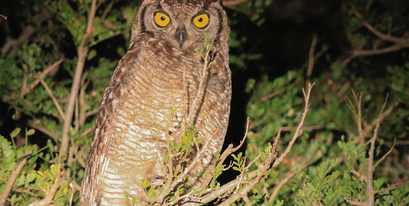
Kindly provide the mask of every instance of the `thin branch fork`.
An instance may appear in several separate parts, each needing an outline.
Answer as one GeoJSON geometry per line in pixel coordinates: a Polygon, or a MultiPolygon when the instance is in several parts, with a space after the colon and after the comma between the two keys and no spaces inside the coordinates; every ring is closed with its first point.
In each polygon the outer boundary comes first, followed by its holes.
{"type": "MultiPolygon", "coordinates": [[[[207,183],[202,185],[196,189],[199,190],[199,191],[205,189],[213,177],[212,175],[218,167],[220,167],[224,162],[227,157],[231,154],[238,150],[244,143],[248,133],[249,127],[249,117],[247,117],[247,120],[245,133],[243,138],[238,146],[233,148],[233,144],[229,144],[228,149],[227,147],[223,153],[222,153],[217,161],[218,162],[209,169],[210,172],[205,178],[202,182],[207,183]]],[[[224,169],[230,168],[233,164],[234,163],[230,163],[230,165],[226,168],[223,169],[224,172],[226,170],[224,169]]]]}
{"type": "MultiPolygon", "coordinates": [[[[285,178],[278,183],[274,188],[272,193],[269,199],[269,202],[272,202],[277,195],[279,191],[285,183],[287,183],[293,176],[294,175],[305,168],[306,167],[311,164],[312,158],[313,160],[314,155],[312,155],[306,159],[301,163],[299,167],[293,170],[288,172],[285,176],[285,178]]],[[[340,160],[337,161],[340,162],[340,160]]]]}
{"type": "MultiPolygon", "coordinates": [[[[391,42],[395,44],[381,49],[363,50],[353,50],[351,54],[347,59],[343,61],[342,65],[344,66],[346,65],[355,58],[359,56],[368,56],[381,54],[393,52],[409,47],[409,38],[400,37],[396,37],[388,34],[384,34],[371,25],[366,21],[362,21],[362,25],[370,31],[370,32],[381,40],[391,42]]],[[[362,16],[352,3],[348,4],[350,5],[351,9],[358,18],[362,18],[362,16]]]]}
{"type": "Polygon", "coordinates": [[[60,59],[60,60],[56,62],[52,65],[43,71],[38,77],[30,86],[31,87],[27,88],[22,92],[21,97],[22,98],[26,95],[38,85],[44,77],[46,75],[51,71],[61,64],[63,61],[63,59],[60,59]]]}
{"type": "Polygon", "coordinates": [[[219,159],[219,161],[216,167],[220,166],[228,156],[238,150],[244,143],[247,137],[249,128],[249,117],[247,117],[247,120],[245,133],[243,138],[238,146],[233,148],[233,144],[229,144],[228,148],[223,152],[219,159]]]}
{"type": "MultiPolygon", "coordinates": [[[[192,170],[201,159],[204,153],[207,149],[209,147],[209,143],[212,141],[207,141],[203,148],[201,149],[199,153],[197,153],[195,157],[188,167],[189,168],[185,168],[183,172],[180,174],[178,176],[175,180],[169,181],[168,182],[164,187],[160,195],[155,198],[154,197],[152,202],[154,202],[158,203],[163,202],[164,199],[169,193],[172,189],[176,188],[177,185],[181,182],[182,182],[184,177],[188,175],[188,173],[192,171],[192,170]]],[[[217,130],[216,130],[215,134],[219,131],[217,130]]]]}
{"type": "MultiPolygon", "coordinates": [[[[378,121],[381,122],[382,122],[385,117],[392,113],[393,109],[397,106],[398,106],[399,102],[397,101],[393,103],[392,104],[389,108],[382,112],[380,114],[378,118],[374,120],[369,124],[364,124],[365,126],[365,128],[363,132],[363,137],[368,136],[369,133],[375,128],[378,121]]],[[[365,142],[365,146],[369,144],[371,140],[369,140],[366,144],[365,142]]]]}
{"type": "Polygon", "coordinates": [[[283,161],[285,157],[290,151],[293,145],[297,139],[302,133],[302,128],[305,118],[310,106],[309,100],[310,98],[311,90],[314,84],[309,83],[308,85],[307,92],[303,89],[304,98],[305,102],[304,111],[302,115],[302,117],[299,124],[298,125],[295,132],[286,149],[275,161],[273,165],[273,167],[275,167],[283,161]]]}
{"type": "Polygon", "coordinates": [[[46,196],[41,200],[34,201],[33,203],[29,204],[29,206],[46,206],[50,205],[53,201],[54,197],[56,194],[60,186],[61,180],[61,168],[59,164],[58,166],[58,171],[56,175],[56,177],[53,184],[49,190],[48,191],[44,191],[46,192],[46,196]]]}
{"type": "Polygon", "coordinates": [[[268,157],[268,158],[265,163],[263,168],[256,178],[243,188],[230,197],[219,206],[227,206],[231,204],[237,200],[237,199],[245,197],[250,190],[258,183],[259,183],[262,178],[264,177],[264,173],[270,168],[269,166],[271,163],[277,156],[277,155],[272,148],[268,157]]]}
{"type": "Polygon", "coordinates": [[[91,37],[92,33],[92,29],[95,15],[97,8],[96,4],[96,0],[92,0],[91,5],[91,9],[88,15],[88,20],[87,25],[86,32],[78,49],[78,59],[72,87],[68,104],[65,116],[66,117],[64,121],[61,141],[61,145],[59,154],[59,160],[63,160],[66,158],[69,139],[68,138],[68,133],[71,126],[74,109],[75,102],[78,95],[78,92],[80,85],[82,73],[89,48],[85,45],[87,40],[91,37]]]}
{"type": "Polygon", "coordinates": [[[6,21],[8,18],[8,17],[4,15],[0,14],[0,17],[4,18],[6,21]]]}
{"type": "MultiPolygon", "coordinates": [[[[211,141],[207,141],[203,148],[200,151],[196,156],[194,160],[190,164],[188,168],[184,170],[184,172],[171,184],[171,188],[175,188],[183,179],[193,168],[196,164],[197,163],[201,160],[202,156],[204,153],[208,148],[211,141]]],[[[215,130],[217,131],[213,134],[215,134],[220,130],[215,130]]]]}
{"type": "MultiPolygon", "coordinates": [[[[389,35],[384,34],[380,32],[371,25],[366,21],[363,21],[362,24],[365,27],[381,40],[393,42],[399,44],[408,45],[409,47],[409,38],[402,38],[396,37],[389,35]]],[[[359,12],[355,7],[354,5],[350,3],[351,10],[352,10],[356,17],[357,16],[358,18],[362,18],[362,16],[359,12]]]]}
{"type": "Polygon", "coordinates": [[[381,118],[381,116],[386,106],[388,96],[387,96],[383,105],[382,106],[379,116],[377,119],[377,123],[374,132],[373,136],[370,141],[370,145],[368,161],[367,176],[367,190],[366,188],[367,198],[366,203],[369,205],[374,205],[375,200],[374,195],[375,195],[373,185],[373,172],[375,168],[374,169],[373,162],[374,158],[375,142],[380,124],[381,118]]]}
{"type": "MultiPolygon", "coordinates": [[[[220,205],[228,205],[240,198],[245,198],[249,190],[254,187],[255,184],[259,182],[264,175],[267,170],[278,165],[285,157],[289,152],[296,139],[301,135],[301,129],[304,123],[305,117],[308,111],[310,105],[309,100],[313,84],[308,84],[307,93],[303,89],[304,94],[305,104],[304,111],[295,133],[287,148],[283,154],[277,159],[277,148],[281,133],[281,130],[278,131],[277,135],[273,144],[270,149],[268,157],[265,163],[256,170],[248,173],[243,180],[247,182],[250,181],[247,185],[225,201],[220,205]]],[[[211,201],[224,194],[229,191],[233,190],[241,180],[240,174],[236,179],[228,183],[208,194],[200,198],[202,203],[206,203],[211,201]]],[[[233,145],[229,145],[229,148],[232,149],[233,145]]],[[[225,151],[222,156],[227,152],[225,151]]]]}

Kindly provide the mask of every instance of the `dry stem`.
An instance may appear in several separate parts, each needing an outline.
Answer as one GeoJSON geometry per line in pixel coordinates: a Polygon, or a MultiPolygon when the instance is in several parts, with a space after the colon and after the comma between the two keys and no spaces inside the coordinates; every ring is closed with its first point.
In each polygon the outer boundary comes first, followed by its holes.
{"type": "Polygon", "coordinates": [[[307,113],[310,105],[309,100],[311,92],[311,90],[314,84],[309,83],[307,89],[307,94],[303,88],[304,99],[305,101],[304,111],[302,115],[302,117],[299,124],[298,125],[295,132],[286,149],[284,153],[280,155],[281,156],[277,158],[274,163],[273,166],[274,167],[278,166],[279,163],[284,160],[285,156],[288,154],[291,149],[293,145],[297,139],[302,133],[302,127],[307,113]]]}
{"type": "Polygon", "coordinates": [[[244,3],[248,1],[249,0],[234,0],[232,1],[223,1],[223,6],[231,8],[233,8],[238,5],[244,3]]]}
{"type": "Polygon", "coordinates": [[[41,81],[44,77],[46,75],[51,71],[61,64],[63,60],[64,59],[60,59],[60,60],[56,62],[51,66],[44,70],[38,77],[30,86],[29,88],[24,89],[21,95],[22,98],[37,86],[41,81]]]}
{"type": "Polygon", "coordinates": [[[57,99],[55,97],[50,89],[46,83],[43,79],[40,79],[41,84],[42,84],[50,96],[60,115],[61,120],[64,120],[65,118],[65,116],[59,104],[57,99]]]}
{"type": "Polygon", "coordinates": [[[307,81],[309,84],[309,80],[312,74],[313,69],[315,60],[315,50],[317,42],[317,36],[318,35],[314,34],[309,53],[309,60],[307,72],[307,77],[308,81],[307,81]]]}
{"type": "MultiPolygon", "coordinates": [[[[391,42],[395,44],[381,49],[363,50],[357,49],[353,50],[351,54],[347,59],[343,61],[342,65],[344,66],[346,65],[355,58],[359,56],[368,56],[381,54],[393,52],[409,47],[409,38],[401,37],[396,37],[388,34],[384,34],[375,28],[366,21],[362,21],[362,25],[370,31],[370,32],[381,40],[391,42]]],[[[355,15],[359,18],[363,17],[362,16],[352,3],[348,4],[350,5],[351,9],[355,15]]],[[[368,1],[367,9],[369,9],[370,4],[368,1]]]]}
{"type": "Polygon", "coordinates": [[[204,57],[204,64],[202,73],[200,78],[200,82],[197,91],[197,93],[191,107],[191,109],[189,109],[189,113],[185,123],[187,127],[191,127],[189,126],[194,123],[194,121],[195,117],[199,110],[201,104],[203,100],[205,92],[205,85],[204,85],[206,80],[207,72],[210,66],[208,65],[211,63],[211,59],[209,55],[210,53],[211,45],[206,48],[206,53],[204,57]]]}
{"type": "Polygon", "coordinates": [[[89,48],[86,45],[87,40],[91,37],[92,33],[92,28],[97,7],[96,4],[96,0],[92,0],[90,13],[88,15],[88,19],[86,31],[85,35],[84,35],[81,43],[78,48],[78,59],[72,87],[69,100],[66,111],[65,116],[66,117],[64,121],[61,141],[61,145],[59,155],[60,160],[62,161],[66,158],[68,145],[69,141],[68,136],[69,131],[71,126],[74,109],[75,101],[78,95],[78,90],[79,90],[82,73],[89,48]]]}
{"type": "Polygon", "coordinates": [[[27,163],[27,159],[24,158],[18,165],[14,168],[10,178],[7,183],[6,187],[1,195],[0,200],[0,205],[5,205],[5,203],[10,192],[13,186],[15,181],[26,163],[27,163]]]}
{"type": "Polygon", "coordinates": [[[366,203],[369,205],[374,205],[375,199],[374,194],[375,196],[373,185],[373,172],[375,168],[374,169],[373,163],[374,157],[375,143],[377,135],[378,130],[380,125],[381,117],[382,114],[387,102],[387,96],[382,107],[378,119],[377,117],[377,122],[376,127],[375,127],[373,136],[370,141],[370,147],[368,160],[367,177],[367,189],[366,194],[367,192],[367,198],[366,203]]]}
{"type": "MultiPolygon", "coordinates": [[[[244,187],[236,192],[230,197],[219,205],[228,205],[234,202],[240,198],[246,198],[248,191],[254,187],[254,185],[260,182],[266,171],[272,167],[275,167],[283,160],[290,150],[295,141],[301,134],[301,129],[304,123],[305,117],[307,112],[309,108],[309,100],[311,91],[313,84],[309,84],[306,92],[304,92],[305,105],[303,114],[295,133],[292,139],[288,145],[284,153],[277,159],[277,148],[281,133],[281,130],[279,130],[272,146],[269,146],[270,150],[266,161],[257,170],[250,172],[242,179],[241,175],[237,176],[235,180],[229,182],[221,187],[216,189],[210,193],[200,198],[202,203],[207,203],[221,196],[229,191],[233,191],[241,181],[249,183],[244,187]]],[[[222,154],[221,158],[225,155],[232,154],[227,150],[232,150],[233,145],[229,145],[228,149],[222,154]]]]}
{"type": "Polygon", "coordinates": [[[56,177],[53,184],[49,190],[47,191],[46,192],[46,196],[41,200],[34,201],[33,203],[29,204],[29,206],[47,206],[51,204],[54,198],[54,197],[58,190],[60,186],[61,180],[61,168],[59,165],[58,171],[56,175],[56,177]]]}

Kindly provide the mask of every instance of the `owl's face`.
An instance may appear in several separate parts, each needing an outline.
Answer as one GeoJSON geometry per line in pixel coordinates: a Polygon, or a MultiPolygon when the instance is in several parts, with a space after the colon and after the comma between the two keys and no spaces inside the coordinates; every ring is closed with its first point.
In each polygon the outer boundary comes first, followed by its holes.
{"type": "Polygon", "coordinates": [[[142,19],[141,32],[151,32],[162,37],[179,49],[183,50],[192,46],[196,45],[195,43],[204,41],[205,36],[209,39],[214,39],[220,31],[221,23],[221,15],[218,9],[214,7],[209,3],[201,3],[201,1],[164,0],[157,2],[153,2],[142,9],[142,19]]]}

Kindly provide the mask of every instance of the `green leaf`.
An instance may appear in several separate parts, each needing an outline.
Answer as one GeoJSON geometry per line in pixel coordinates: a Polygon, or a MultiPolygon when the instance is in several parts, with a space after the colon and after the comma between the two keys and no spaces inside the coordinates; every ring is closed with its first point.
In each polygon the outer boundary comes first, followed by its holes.
{"type": "Polygon", "coordinates": [[[11,134],[10,132],[10,137],[13,138],[15,137],[20,133],[21,129],[19,128],[15,128],[12,132],[11,134]]]}
{"type": "Polygon", "coordinates": [[[29,129],[31,130],[28,130],[26,134],[28,135],[26,136],[30,136],[34,134],[35,132],[35,130],[33,129],[29,129]]]}
{"type": "Polygon", "coordinates": [[[143,187],[146,188],[150,186],[150,182],[145,179],[142,179],[141,182],[143,187]]]}
{"type": "Polygon", "coordinates": [[[150,188],[147,195],[148,195],[149,198],[153,198],[156,197],[156,193],[154,188],[150,188]]]}

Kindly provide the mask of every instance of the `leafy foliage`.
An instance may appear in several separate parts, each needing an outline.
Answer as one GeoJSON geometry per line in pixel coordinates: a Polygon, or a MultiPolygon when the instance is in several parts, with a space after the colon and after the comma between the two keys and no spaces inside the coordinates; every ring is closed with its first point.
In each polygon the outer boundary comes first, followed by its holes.
{"type": "MultiPolygon", "coordinates": [[[[321,2],[319,9],[294,6],[294,1],[268,1],[255,0],[238,4],[226,3],[231,31],[230,50],[230,64],[233,74],[234,97],[232,116],[239,112],[235,109],[238,101],[245,105],[246,114],[250,119],[245,152],[232,154],[232,162],[218,163],[225,156],[217,153],[214,171],[205,171],[202,177],[212,177],[208,187],[195,192],[185,187],[188,179],[183,179],[167,197],[167,203],[177,203],[182,196],[191,192],[206,197],[212,191],[219,191],[223,187],[218,180],[229,166],[239,173],[231,190],[236,193],[221,193],[215,200],[217,204],[246,191],[231,205],[345,205],[367,203],[373,195],[375,205],[409,205],[408,163],[409,93],[408,19],[405,15],[409,6],[405,1],[386,5],[381,1],[335,1],[321,2]],[[306,117],[302,134],[280,164],[274,166],[274,162],[282,155],[291,141],[303,116],[304,98],[303,88],[309,82],[315,83],[310,102],[310,111],[306,117]],[[278,138],[277,133],[281,135],[276,150],[271,144],[278,138]],[[384,111],[382,106],[387,95],[388,100],[384,111]],[[249,99],[236,98],[245,94],[249,99]],[[311,39],[317,39],[317,44],[311,44],[311,39]],[[309,10],[320,11],[310,15],[309,10]],[[292,34],[293,28],[302,28],[292,34]]],[[[103,91],[118,61],[126,52],[132,22],[139,2],[115,1],[99,1],[93,6],[93,0],[77,1],[25,1],[0,8],[0,14],[10,17],[6,20],[0,15],[1,38],[0,43],[2,48],[0,90],[2,109],[0,113],[1,134],[0,139],[0,193],[5,194],[6,189],[10,189],[5,198],[6,205],[28,205],[52,195],[52,205],[78,205],[80,187],[96,114],[103,91]],[[77,85],[78,94],[71,98],[73,85],[77,85]],[[66,118],[72,107],[71,118],[66,118]],[[14,174],[16,180],[10,183],[14,174]],[[66,142],[67,148],[61,149],[66,142]],[[94,7],[95,15],[91,18],[94,7]]],[[[188,167],[188,155],[204,141],[192,126],[181,139],[170,146],[178,161],[173,167],[175,178],[188,167]]],[[[157,198],[163,188],[144,180],[143,184],[149,197],[157,198]]],[[[207,48],[198,48],[205,58],[207,48]]],[[[135,199],[126,194],[131,204],[135,204],[135,199]]],[[[164,162],[170,162],[172,157],[166,156],[164,162]]]]}
{"type": "MultiPolygon", "coordinates": [[[[24,165],[14,183],[8,199],[9,204],[22,205],[27,205],[27,203],[32,202],[38,198],[43,198],[52,186],[57,175],[60,175],[58,171],[60,168],[54,165],[50,165],[50,167],[46,167],[47,164],[43,164],[39,170],[36,170],[36,162],[37,158],[41,158],[45,153],[39,150],[37,145],[28,145],[18,148],[13,144],[2,136],[0,136],[0,158],[1,162],[0,173],[1,173],[0,180],[1,185],[0,190],[1,193],[5,192],[9,178],[11,180],[11,176],[15,175],[17,166],[25,162],[24,165]]],[[[55,195],[53,201],[55,205],[63,205],[68,202],[72,191],[69,188],[66,181],[62,181],[62,185],[55,195]]],[[[20,131],[19,127],[10,135],[13,137],[17,136],[20,131]]],[[[26,132],[26,137],[35,133],[33,129],[26,132]]]]}

